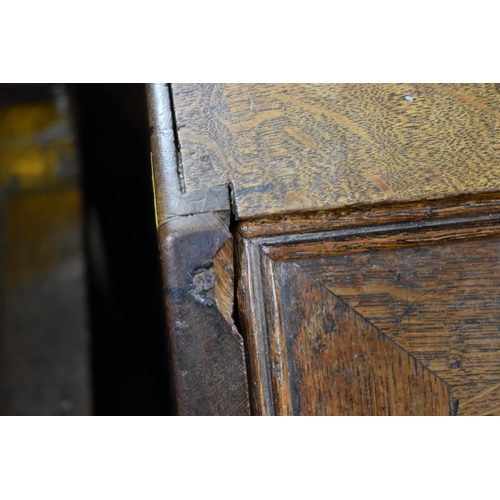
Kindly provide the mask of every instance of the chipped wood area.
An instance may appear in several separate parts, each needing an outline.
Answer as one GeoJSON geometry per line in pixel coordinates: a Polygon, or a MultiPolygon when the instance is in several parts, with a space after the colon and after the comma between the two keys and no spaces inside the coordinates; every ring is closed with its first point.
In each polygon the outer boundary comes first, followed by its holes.
{"type": "Polygon", "coordinates": [[[249,415],[249,404],[244,347],[242,338],[227,315],[232,308],[227,291],[215,290],[215,282],[227,279],[227,242],[231,240],[231,235],[218,217],[210,212],[189,217],[180,217],[169,220],[159,230],[169,334],[173,361],[178,410],[180,415],[249,415]],[[217,273],[222,269],[223,274],[219,277],[217,273]]]}
{"type": "Polygon", "coordinates": [[[224,185],[198,188],[187,194],[184,189],[168,86],[164,84],[149,84],[147,88],[149,116],[151,127],[152,160],[159,242],[162,262],[165,301],[178,411],[179,415],[250,415],[244,343],[234,324],[232,317],[234,307],[232,237],[228,229],[230,204],[228,187],[224,185]]]}
{"type": "Polygon", "coordinates": [[[227,183],[232,184],[237,218],[244,219],[305,211],[328,210],[355,206],[440,199],[464,194],[494,192],[500,188],[500,94],[493,84],[172,84],[172,94],[175,110],[179,153],[186,194],[196,191],[200,185],[211,187],[227,183]]]}
{"type": "MultiPolygon", "coordinates": [[[[498,315],[500,280],[499,268],[500,224],[498,194],[433,206],[437,219],[411,220],[425,205],[408,206],[409,220],[392,224],[390,207],[381,209],[387,223],[359,225],[364,212],[351,213],[334,221],[335,229],[300,233],[290,224],[290,235],[277,223],[267,227],[259,221],[242,222],[237,240],[240,257],[237,282],[240,323],[245,333],[252,383],[252,404],[256,414],[412,415],[500,415],[500,322],[498,315]],[[256,237],[252,227],[265,236],[256,237]],[[254,236],[247,239],[241,233],[254,236]]],[[[297,221],[311,222],[298,214],[297,221]]],[[[393,214],[402,213],[397,206],[393,214]]]]}

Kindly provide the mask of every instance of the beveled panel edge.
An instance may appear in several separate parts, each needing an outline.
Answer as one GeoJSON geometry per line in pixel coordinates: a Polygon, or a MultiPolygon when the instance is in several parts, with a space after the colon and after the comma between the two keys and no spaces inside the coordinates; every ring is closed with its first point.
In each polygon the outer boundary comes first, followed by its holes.
{"type": "Polygon", "coordinates": [[[236,260],[235,272],[236,282],[236,303],[239,321],[238,327],[245,341],[246,356],[249,375],[249,389],[252,414],[263,416],[275,415],[275,411],[272,392],[271,371],[269,364],[269,348],[267,334],[266,307],[263,298],[263,281],[261,261],[262,254],[257,245],[235,232],[236,260]]]}

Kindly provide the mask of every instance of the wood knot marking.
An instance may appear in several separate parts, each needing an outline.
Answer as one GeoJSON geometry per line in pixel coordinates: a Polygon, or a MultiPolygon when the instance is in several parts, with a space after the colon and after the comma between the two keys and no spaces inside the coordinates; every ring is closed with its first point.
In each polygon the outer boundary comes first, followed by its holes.
{"type": "Polygon", "coordinates": [[[191,289],[190,292],[196,300],[204,305],[209,306],[214,305],[214,288],[216,277],[216,272],[211,262],[209,265],[198,269],[193,272],[192,277],[191,289]]]}

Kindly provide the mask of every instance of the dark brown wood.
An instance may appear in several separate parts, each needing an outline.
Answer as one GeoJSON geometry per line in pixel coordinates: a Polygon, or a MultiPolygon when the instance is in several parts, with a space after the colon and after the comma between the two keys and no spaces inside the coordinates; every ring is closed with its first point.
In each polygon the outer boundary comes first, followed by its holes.
{"type": "Polygon", "coordinates": [[[453,387],[453,397],[458,402],[460,414],[500,413],[500,318],[498,312],[500,301],[500,238],[479,241],[458,241],[438,245],[374,251],[356,255],[306,260],[301,263],[302,268],[317,279],[333,293],[453,387]]]}
{"type": "Polygon", "coordinates": [[[500,235],[499,213],[475,218],[459,218],[451,220],[421,223],[399,224],[375,226],[364,228],[295,235],[291,238],[285,235],[281,237],[269,238],[263,238],[259,240],[263,252],[270,257],[277,260],[290,260],[311,258],[349,253],[359,253],[381,248],[397,248],[414,246],[424,244],[430,245],[443,243],[449,241],[490,238],[500,235]]]}
{"type": "MultiPolygon", "coordinates": [[[[500,330],[497,321],[499,275],[494,270],[500,233],[500,139],[496,133],[500,120],[500,99],[495,85],[410,84],[350,85],[176,84],[150,87],[153,155],[160,233],[163,242],[167,307],[173,337],[177,384],[182,384],[180,362],[197,367],[196,380],[203,380],[200,391],[193,378],[178,388],[179,398],[208,412],[228,391],[210,383],[214,361],[226,375],[220,386],[242,379],[244,356],[234,324],[233,299],[232,242],[227,238],[215,245],[208,240],[228,226],[229,211],[237,223],[235,236],[237,324],[245,343],[251,413],[258,415],[465,415],[500,413],[500,330]],[[233,340],[217,352],[216,332],[233,331],[233,340]],[[218,327],[210,333],[206,351],[200,326],[207,320],[218,327]],[[185,317],[192,326],[192,338],[179,333],[185,317]],[[206,312],[192,301],[211,303],[213,308],[206,312]],[[195,261],[201,272],[186,271],[195,261]],[[217,353],[205,368],[208,351],[217,353]],[[180,276],[184,276],[182,293],[178,292],[180,276]],[[209,248],[204,267],[200,256],[209,248]],[[432,304],[424,298],[437,296],[432,304]]],[[[228,411],[235,406],[225,402],[216,412],[228,411]]]]}
{"type": "Polygon", "coordinates": [[[229,216],[229,202],[227,185],[213,190],[200,189],[190,194],[184,194],[179,176],[178,163],[168,87],[162,84],[148,85],[148,98],[152,137],[152,153],[157,212],[158,232],[162,263],[167,317],[178,410],[179,415],[249,415],[250,411],[244,344],[233,322],[233,265],[232,236],[228,230],[229,216]]]}
{"type": "Polygon", "coordinates": [[[275,263],[274,293],[278,295],[279,311],[269,316],[279,316],[279,332],[270,328],[270,337],[280,336],[280,346],[276,350],[282,359],[282,373],[289,375],[273,388],[281,397],[276,402],[281,414],[316,415],[449,415],[452,410],[450,386],[364,318],[295,265],[290,263],[275,263]]]}
{"type": "Polygon", "coordinates": [[[252,408],[252,413],[256,415],[274,415],[274,407],[269,387],[271,383],[271,375],[268,362],[269,351],[266,330],[265,308],[262,299],[263,293],[262,282],[260,271],[261,253],[258,246],[236,233],[235,238],[236,242],[237,274],[237,293],[240,330],[245,339],[245,343],[248,353],[247,358],[249,370],[249,385],[252,408]]]}
{"type": "Polygon", "coordinates": [[[444,220],[458,217],[491,216],[498,214],[500,210],[500,198],[498,193],[463,196],[436,201],[424,201],[411,203],[371,206],[285,215],[280,217],[271,217],[244,221],[238,224],[238,231],[246,238],[310,233],[360,227],[378,226],[388,224],[444,220]]]}
{"type": "Polygon", "coordinates": [[[256,406],[256,412],[271,414],[452,414],[467,415],[498,414],[500,410],[500,321],[498,317],[500,298],[499,250],[500,246],[500,219],[479,214],[476,218],[455,218],[430,222],[362,227],[312,233],[247,238],[239,237],[240,252],[254,255],[245,261],[240,282],[240,315],[245,321],[251,376],[260,401],[272,400],[272,404],[256,406]],[[267,345],[266,353],[255,351],[256,345],[267,345]],[[413,381],[408,373],[422,374],[413,381]],[[255,288],[248,294],[249,285],[255,288]]]}
{"type": "Polygon", "coordinates": [[[224,184],[232,184],[235,215],[242,219],[303,211],[325,210],[357,205],[438,199],[462,194],[499,191],[500,187],[500,138],[497,132],[500,122],[500,95],[493,84],[172,84],[178,135],[179,164],[187,194],[196,191],[201,183],[208,187],[224,184]]]}
{"type": "Polygon", "coordinates": [[[231,236],[221,221],[212,213],[175,218],[160,227],[159,236],[164,275],[166,305],[179,415],[249,415],[249,405],[243,340],[234,326],[226,318],[217,305],[214,290],[217,277],[214,265],[217,253],[231,236]]]}

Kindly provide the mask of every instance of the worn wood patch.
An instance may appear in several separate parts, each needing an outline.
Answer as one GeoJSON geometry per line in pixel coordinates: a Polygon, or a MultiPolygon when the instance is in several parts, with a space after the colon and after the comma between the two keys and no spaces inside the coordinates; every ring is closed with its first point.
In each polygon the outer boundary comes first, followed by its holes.
{"type": "Polygon", "coordinates": [[[437,199],[467,193],[489,192],[500,189],[500,94],[493,84],[172,84],[178,138],[179,164],[187,194],[196,191],[201,184],[209,187],[228,183],[232,185],[237,216],[242,219],[294,212],[332,209],[356,205],[437,199]]]}
{"type": "Polygon", "coordinates": [[[173,218],[160,227],[159,236],[164,274],[165,296],[179,415],[246,415],[250,412],[243,340],[232,322],[227,317],[227,298],[223,298],[222,311],[219,307],[223,292],[214,293],[216,280],[225,278],[225,274],[217,275],[221,268],[232,263],[232,255],[223,263],[225,243],[230,241],[231,235],[218,217],[211,213],[173,218]]]}
{"type": "Polygon", "coordinates": [[[158,232],[163,272],[164,291],[178,410],[181,415],[250,415],[245,354],[243,340],[233,322],[234,297],[232,236],[228,229],[230,213],[228,186],[222,185],[212,188],[201,184],[193,191],[186,193],[181,168],[168,86],[164,84],[150,84],[147,88],[149,116],[151,127],[152,157],[158,232]]]}

